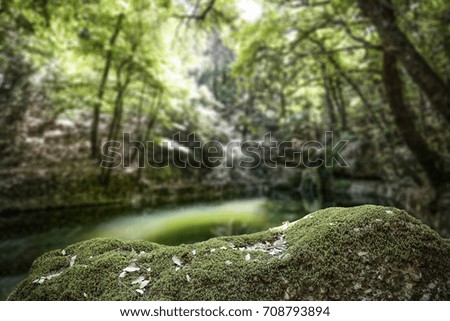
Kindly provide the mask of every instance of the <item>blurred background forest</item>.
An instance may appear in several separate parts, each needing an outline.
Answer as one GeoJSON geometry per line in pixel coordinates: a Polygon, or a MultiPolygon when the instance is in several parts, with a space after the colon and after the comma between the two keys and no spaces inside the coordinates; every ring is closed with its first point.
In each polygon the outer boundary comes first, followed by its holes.
{"type": "Polygon", "coordinates": [[[405,209],[448,238],[450,234],[450,147],[449,143],[450,121],[450,3],[443,0],[80,0],[0,0],[0,297],[4,297],[24,275],[34,259],[43,252],[91,237],[110,236],[125,238],[142,238],[169,244],[197,241],[213,236],[251,232],[296,219],[313,210],[331,206],[349,206],[368,203],[390,205],[405,209]],[[175,132],[180,134],[174,153],[192,154],[192,132],[202,142],[261,141],[268,131],[276,141],[294,141],[293,150],[310,140],[328,144],[325,131],[334,132],[334,140],[349,140],[341,154],[350,167],[289,168],[260,166],[254,169],[217,167],[213,168],[137,167],[143,155],[125,147],[133,164],[128,168],[100,168],[102,144],[109,140],[121,140],[124,132],[130,133],[133,140],[157,142],[155,149],[163,150],[163,142],[173,141],[175,132]]]}

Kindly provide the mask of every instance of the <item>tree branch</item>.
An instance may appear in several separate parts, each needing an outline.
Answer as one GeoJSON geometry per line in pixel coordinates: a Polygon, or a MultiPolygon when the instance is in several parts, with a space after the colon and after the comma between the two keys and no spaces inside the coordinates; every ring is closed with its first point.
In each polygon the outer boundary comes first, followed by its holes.
{"type": "Polygon", "coordinates": [[[213,10],[216,0],[210,0],[207,6],[206,7],[199,15],[197,14],[191,13],[193,14],[182,15],[176,14],[172,15],[173,17],[181,19],[191,19],[199,21],[201,21],[205,20],[208,14],[213,10]]]}

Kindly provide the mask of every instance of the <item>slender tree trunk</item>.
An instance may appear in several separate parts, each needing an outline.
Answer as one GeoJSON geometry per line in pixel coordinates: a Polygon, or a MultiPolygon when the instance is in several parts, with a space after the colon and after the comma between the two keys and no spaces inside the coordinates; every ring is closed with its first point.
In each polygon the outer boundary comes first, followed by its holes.
{"type": "Polygon", "coordinates": [[[113,48],[119,35],[124,17],[124,14],[120,14],[117,19],[116,25],[112,35],[109,41],[109,48],[106,53],[105,64],[103,70],[101,79],[97,94],[96,101],[94,105],[93,114],[93,118],[91,126],[91,136],[90,140],[91,146],[91,158],[96,159],[98,156],[98,130],[100,114],[104,95],[109,73],[110,71],[113,55],[113,48]]]}
{"type": "Polygon", "coordinates": [[[328,116],[330,128],[331,130],[335,130],[337,121],[336,115],[334,109],[333,100],[332,102],[331,94],[327,77],[324,77],[323,82],[323,83],[325,94],[324,96],[327,109],[328,116]]]}
{"type": "Polygon", "coordinates": [[[435,110],[442,114],[450,122],[450,87],[433,69],[422,55],[417,50],[407,37],[397,25],[393,5],[391,0],[358,0],[358,3],[364,15],[368,17],[377,29],[379,34],[382,39],[385,50],[396,57],[403,65],[413,80],[423,91],[433,106],[435,110]]]}
{"type": "MultiPolygon", "coordinates": [[[[118,139],[118,134],[120,130],[122,121],[123,109],[123,104],[126,91],[131,80],[132,68],[132,62],[130,57],[122,66],[128,65],[128,68],[126,70],[126,77],[123,83],[121,81],[121,69],[120,66],[117,75],[117,91],[114,108],[113,117],[109,128],[108,137],[107,141],[112,141],[118,139]]],[[[103,167],[101,171],[100,178],[101,183],[105,185],[109,185],[109,180],[111,173],[112,167],[103,167]]]]}
{"type": "Polygon", "coordinates": [[[344,98],[342,92],[342,88],[341,83],[339,78],[338,77],[335,81],[334,85],[331,87],[333,88],[332,92],[338,107],[338,110],[341,122],[341,129],[345,131],[348,129],[347,114],[346,106],[344,98]]]}
{"type": "Polygon", "coordinates": [[[424,170],[434,188],[438,190],[447,180],[449,175],[445,171],[445,163],[443,157],[436,152],[430,149],[428,144],[415,128],[414,119],[415,115],[409,105],[405,103],[403,95],[403,86],[397,66],[397,57],[385,51],[383,65],[383,77],[385,89],[390,108],[394,116],[394,120],[399,131],[404,140],[424,170]]]}
{"type": "MultiPolygon", "coordinates": [[[[145,145],[146,142],[156,122],[160,109],[160,94],[159,92],[155,98],[155,100],[154,107],[148,116],[148,120],[145,129],[145,131],[139,131],[138,133],[139,141],[143,143],[145,145]]],[[[136,158],[138,152],[138,148],[134,148],[130,158],[130,163],[133,163],[136,158]]]]}

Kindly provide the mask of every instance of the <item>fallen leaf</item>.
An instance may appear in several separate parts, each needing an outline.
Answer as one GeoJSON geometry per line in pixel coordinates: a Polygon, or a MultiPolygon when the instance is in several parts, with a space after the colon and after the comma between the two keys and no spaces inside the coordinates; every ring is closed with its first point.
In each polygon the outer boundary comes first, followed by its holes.
{"type": "Polygon", "coordinates": [[[127,272],[123,271],[119,276],[119,278],[124,278],[126,276],[127,272]]]}
{"type": "Polygon", "coordinates": [[[177,265],[177,266],[181,266],[182,264],[181,260],[176,256],[173,256],[172,259],[173,263],[177,265]]]}
{"type": "Polygon", "coordinates": [[[72,267],[75,263],[77,256],[76,255],[74,256],[70,259],[70,267],[72,267]]]}
{"type": "Polygon", "coordinates": [[[251,256],[248,252],[245,257],[245,260],[248,261],[251,259],[251,256]]]}
{"type": "Polygon", "coordinates": [[[187,273],[186,278],[189,283],[191,280],[191,278],[187,273]]]}
{"type": "Polygon", "coordinates": [[[131,282],[132,285],[140,283],[146,279],[142,276],[141,276],[137,278],[131,282]]]}
{"type": "Polygon", "coordinates": [[[142,295],[144,294],[144,290],[140,289],[136,289],[136,293],[137,292],[142,295]]]}
{"type": "Polygon", "coordinates": [[[66,255],[66,251],[64,250],[62,250],[61,253],[64,257],[66,255]]]}
{"type": "Polygon", "coordinates": [[[135,264],[133,263],[131,264],[127,267],[122,270],[125,272],[131,272],[129,273],[138,271],[141,269],[135,264]]]}
{"type": "Polygon", "coordinates": [[[196,250],[194,250],[196,249],[192,250],[192,253],[195,257],[196,253],[196,250]]]}
{"type": "Polygon", "coordinates": [[[233,264],[232,261],[228,260],[225,262],[227,265],[232,265],[233,264]]]}
{"type": "Polygon", "coordinates": [[[141,282],[139,286],[141,290],[142,289],[145,288],[150,282],[150,280],[145,280],[141,282]]]}
{"type": "Polygon", "coordinates": [[[52,274],[47,276],[46,279],[49,280],[60,275],[62,272],[60,272],[58,273],[52,274]]]}
{"type": "Polygon", "coordinates": [[[45,277],[41,277],[37,279],[32,282],[32,283],[39,284],[43,284],[46,279],[45,277]]]}

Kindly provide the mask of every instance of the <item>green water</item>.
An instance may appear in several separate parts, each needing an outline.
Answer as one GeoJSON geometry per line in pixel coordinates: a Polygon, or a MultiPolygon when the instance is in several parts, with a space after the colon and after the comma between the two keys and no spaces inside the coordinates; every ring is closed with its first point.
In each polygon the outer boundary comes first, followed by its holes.
{"type": "Polygon", "coordinates": [[[140,239],[171,245],[201,241],[217,236],[232,235],[257,232],[273,226],[281,225],[284,220],[292,221],[301,217],[306,214],[301,202],[288,200],[278,201],[259,198],[253,199],[237,200],[181,206],[157,208],[122,209],[118,208],[111,209],[105,208],[68,210],[43,213],[27,213],[22,219],[22,227],[16,216],[14,225],[3,231],[0,241],[0,297],[4,298],[15,285],[24,277],[33,260],[42,254],[50,250],[63,248],[72,243],[96,237],[111,237],[125,240],[140,239]]]}

